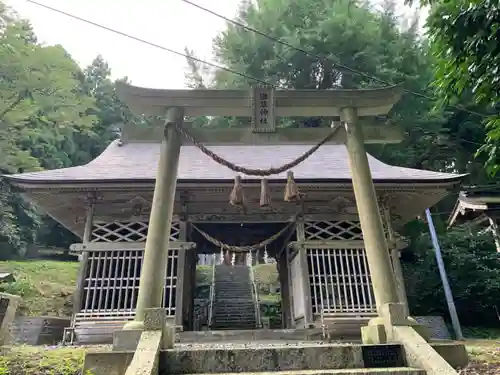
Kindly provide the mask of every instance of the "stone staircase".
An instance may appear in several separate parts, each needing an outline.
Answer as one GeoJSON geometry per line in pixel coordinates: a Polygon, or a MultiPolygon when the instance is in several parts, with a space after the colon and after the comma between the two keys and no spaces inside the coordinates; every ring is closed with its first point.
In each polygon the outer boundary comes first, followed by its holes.
{"type": "Polygon", "coordinates": [[[215,266],[215,288],[213,308],[212,325],[212,330],[247,330],[257,328],[256,319],[255,302],[253,298],[251,278],[250,277],[250,268],[245,265],[236,265],[234,266],[220,265],[215,266]]]}
{"type": "MultiPolygon", "coordinates": [[[[197,374],[216,375],[268,375],[272,374],[285,375],[422,375],[428,374],[459,375],[451,368],[445,368],[432,362],[437,358],[425,348],[409,348],[424,351],[423,355],[410,354],[404,345],[395,343],[391,344],[370,345],[358,343],[327,343],[319,341],[301,340],[291,341],[283,339],[298,338],[291,337],[283,330],[279,332],[268,332],[264,335],[258,334],[259,330],[252,330],[255,336],[251,341],[241,342],[241,338],[230,335],[218,342],[200,342],[196,336],[192,342],[176,343],[174,348],[161,350],[153,363],[159,365],[151,375],[193,375],[197,374]]],[[[140,372],[125,373],[125,369],[131,364],[134,354],[134,350],[106,351],[101,348],[93,351],[89,350],[86,354],[83,373],[97,375],[136,375],[140,372]]],[[[429,344],[437,354],[456,370],[467,366],[467,353],[463,342],[443,341],[429,344]]],[[[218,331],[213,334],[224,336],[225,331],[218,331]]],[[[155,337],[146,334],[147,340],[155,337]]]]}

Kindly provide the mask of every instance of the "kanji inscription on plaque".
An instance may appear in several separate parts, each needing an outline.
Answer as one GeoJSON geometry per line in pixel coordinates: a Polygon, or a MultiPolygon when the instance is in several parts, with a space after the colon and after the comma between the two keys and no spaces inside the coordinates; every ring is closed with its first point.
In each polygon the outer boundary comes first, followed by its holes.
{"type": "Polygon", "coordinates": [[[252,92],[253,100],[253,132],[275,132],[274,97],[275,90],[271,87],[255,87],[252,92]]]}

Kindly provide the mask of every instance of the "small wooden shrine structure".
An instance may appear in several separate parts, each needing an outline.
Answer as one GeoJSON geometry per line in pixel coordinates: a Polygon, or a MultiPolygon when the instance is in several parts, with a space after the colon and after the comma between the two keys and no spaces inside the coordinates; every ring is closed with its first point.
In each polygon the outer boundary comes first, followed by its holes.
{"type": "MultiPolygon", "coordinates": [[[[396,234],[397,228],[440,200],[462,180],[460,175],[412,169],[388,165],[368,155],[367,165],[363,143],[392,143],[401,141],[401,132],[374,117],[388,112],[402,93],[399,87],[378,90],[278,91],[272,89],[232,90],[152,90],[126,86],[122,90],[124,99],[136,113],[163,114],[166,106],[183,108],[183,116],[249,116],[255,118],[253,127],[246,129],[197,129],[184,122],[181,128],[197,142],[184,140],[180,150],[170,235],[166,253],[166,270],[164,282],[156,282],[162,289],[163,305],[178,327],[187,330],[192,329],[196,252],[212,253],[221,251],[204,239],[195,227],[228,244],[249,245],[266,239],[292,223],[288,230],[268,247],[269,255],[277,258],[286,328],[309,327],[325,317],[343,319],[367,319],[377,315],[376,297],[407,302],[399,261],[399,250],[406,245],[396,234]],[[309,151],[322,140],[324,144],[293,168],[296,184],[303,198],[287,203],[282,198],[288,174],[281,172],[267,180],[271,205],[260,208],[261,179],[243,175],[242,185],[246,199],[245,211],[229,204],[228,198],[233,188],[234,172],[217,162],[200,148],[200,143],[219,157],[251,169],[267,168],[271,165],[286,163],[309,151]],[[363,126],[364,137],[356,135],[361,142],[350,141],[349,129],[275,129],[274,116],[328,116],[334,119],[345,119],[344,108],[354,106],[363,126]],[[366,234],[372,236],[378,227],[368,227],[381,217],[386,240],[370,242],[370,249],[385,248],[374,265],[369,264],[376,256],[368,256],[366,234]],[[373,287],[373,271],[386,260],[390,261],[388,273],[379,272],[378,287],[395,276],[398,297],[391,295],[391,287],[378,292],[373,287]],[[355,182],[369,188],[374,184],[373,200],[370,191],[353,190],[353,170],[357,173],[364,168],[368,173],[365,177],[357,175],[355,182]],[[366,213],[366,206],[373,203],[376,211],[366,213]]],[[[86,165],[68,168],[8,176],[11,183],[21,189],[27,198],[83,240],[73,248],[82,252],[81,265],[73,320],[77,324],[97,324],[108,321],[124,323],[134,318],[137,304],[141,270],[153,203],[158,197],[154,192],[158,161],[163,151],[164,123],[145,127],[124,126],[120,139],[112,142],[102,154],[86,165]]]]}
{"type": "Polygon", "coordinates": [[[466,224],[471,227],[485,226],[490,230],[495,241],[497,251],[500,252],[500,231],[498,227],[500,216],[500,184],[493,184],[489,185],[476,187],[472,186],[466,188],[460,192],[456,203],[448,219],[448,227],[455,225],[466,224]]]}

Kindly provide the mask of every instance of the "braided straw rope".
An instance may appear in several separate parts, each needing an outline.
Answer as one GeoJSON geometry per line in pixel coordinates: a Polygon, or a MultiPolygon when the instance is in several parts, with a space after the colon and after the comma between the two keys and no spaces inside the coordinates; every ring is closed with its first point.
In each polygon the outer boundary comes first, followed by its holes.
{"type": "Polygon", "coordinates": [[[184,130],[178,122],[166,124],[174,127],[178,133],[187,140],[191,142],[203,153],[219,164],[228,168],[235,172],[251,176],[259,176],[263,177],[280,174],[298,165],[304,161],[314,153],[323,145],[333,138],[340,126],[338,123],[333,126],[331,132],[317,144],[291,162],[285,164],[280,167],[271,167],[267,169],[252,169],[236,165],[216,154],[205,146],[191,135],[184,130]]]}
{"type": "Polygon", "coordinates": [[[199,233],[208,241],[217,247],[233,252],[237,252],[242,253],[250,252],[261,249],[272,243],[282,235],[295,224],[291,222],[278,232],[267,239],[257,244],[253,245],[240,246],[230,245],[225,244],[222,242],[211,236],[196,226],[192,224],[192,227],[199,233]]]}

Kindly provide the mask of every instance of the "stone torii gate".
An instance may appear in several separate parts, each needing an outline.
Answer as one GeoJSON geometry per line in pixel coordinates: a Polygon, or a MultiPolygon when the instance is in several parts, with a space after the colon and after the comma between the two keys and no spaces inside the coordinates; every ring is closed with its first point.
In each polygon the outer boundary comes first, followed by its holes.
{"type": "MultiPolygon", "coordinates": [[[[402,140],[401,132],[379,120],[374,120],[375,116],[386,115],[403,94],[402,86],[395,86],[379,89],[355,90],[278,90],[268,87],[259,87],[248,90],[158,90],[141,88],[122,84],[118,89],[119,96],[136,115],[166,116],[165,124],[154,129],[139,129],[130,137],[143,140],[162,139],[161,150],[149,223],[149,230],[145,247],[135,319],[127,324],[123,330],[144,330],[145,310],[161,307],[163,285],[160,281],[165,273],[167,252],[169,243],[168,234],[172,221],[179,156],[183,136],[189,135],[204,145],[229,144],[308,144],[317,143],[327,138],[329,142],[345,143],[348,153],[353,186],[379,317],[372,319],[367,326],[362,328],[363,341],[367,343],[384,343],[387,339],[383,316],[391,316],[390,306],[397,306],[399,300],[390,257],[364,143],[396,143],[402,140]],[[214,129],[193,128],[184,123],[184,116],[247,116],[254,120],[249,128],[214,129]],[[329,128],[276,128],[276,117],[339,117],[344,126],[344,131],[336,131],[329,128]]],[[[414,321],[406,316],[400,318],[400,325],[417,326],[414,321]]]]}

